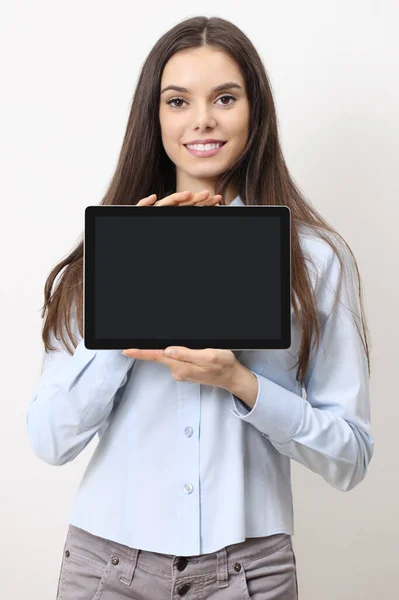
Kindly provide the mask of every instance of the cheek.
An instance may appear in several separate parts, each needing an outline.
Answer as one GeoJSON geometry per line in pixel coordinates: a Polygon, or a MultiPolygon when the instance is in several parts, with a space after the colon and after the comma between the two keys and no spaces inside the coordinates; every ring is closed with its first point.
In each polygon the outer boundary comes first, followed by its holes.
{"type": "Polygon", "coordinates": [[[161,109],[159,113],[159,117],[161,132],[161,136],[164,144],[169,144],[175,140],[176,134],[177,129],[175,120],[165,111],[161,109]]]}
{"type": "Polygon", "coordinates": [[[238,155],[242,152],[245,147],[247,143],[248,137],[248,130],[245,128],[241,128],[235,130],[234,134],[232,135],[232,139],[234,143],[231,146],[231,150],[234,155],[238,155]]]}
{"type": "Polygon", "coordinates": [[[238,120],[238,123],[240,123],[239,132],[240,137],[247,139],[249,131],[249,116],[247,112],[244,112],[241,119],[238,120]]]}
{"type": "Polygon", "coordinates": [[[183,133],[182,128],[179,124],[168,122],[170,123],[164,123],[161,127],[161,133],[162,139],[164,146],[170,148],[171,151],[176,150],[178,146],[183,138],[183,133]]]}
{"type": "Polygon", "coordinates": [[[236,113],[234,117],[229,123],[226,127],[229,132],[232,139],[235,139],[237,145],[241,145],[246,142],[248,135],[249,123],[249,119],[248,115],[246,111],[242,111],[242,113],[238,114],[236,113]]]}

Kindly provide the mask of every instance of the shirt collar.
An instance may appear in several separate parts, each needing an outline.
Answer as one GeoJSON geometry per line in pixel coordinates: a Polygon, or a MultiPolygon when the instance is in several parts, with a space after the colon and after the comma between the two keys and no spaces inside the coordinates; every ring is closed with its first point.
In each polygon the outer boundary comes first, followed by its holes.
{"type": "Polygon", "coordinates": [[[241,206],[245,206],[241,199],[239,195],[238,195],[226,206],[234,206],[232,205],[241,206]]]}

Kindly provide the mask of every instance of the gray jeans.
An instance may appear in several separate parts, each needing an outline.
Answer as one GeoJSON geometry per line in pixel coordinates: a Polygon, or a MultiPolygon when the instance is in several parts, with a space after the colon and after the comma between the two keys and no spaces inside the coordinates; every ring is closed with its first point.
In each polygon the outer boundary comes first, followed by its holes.
{"type": "Polygon", "coordinates": [[[188,600],[298,600],[298,594],[296,564],[291,535],[283,534],[247,539],[243,542],[227,546],[208,554],[184,557],[147,551],[133,548],[102,538],[70,524],[64,547],[56,600],[177,600],[186,595],[188,600]]]}

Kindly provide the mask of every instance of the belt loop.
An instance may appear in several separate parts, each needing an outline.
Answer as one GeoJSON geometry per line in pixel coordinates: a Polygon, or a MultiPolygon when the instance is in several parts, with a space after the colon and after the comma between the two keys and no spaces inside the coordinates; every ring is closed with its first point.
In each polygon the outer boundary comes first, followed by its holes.
{"type": "Polygon", "coordinates": [[[228,571],[227,556],[227,551],[225,546],[216,552],[217,560],[217,584],[219,588],[228,587],[229,583],[228,571]]]}
{"type": "Polygon", "coordinates": [[[124,564],[122,574],[120,578],[120,582],[124,584],[129,586],[134,576],[135,569],[137,564],[138,555],[140,551],[139,549],[131,548],[128,551],[127,556],[123,560],[124,564]]]}

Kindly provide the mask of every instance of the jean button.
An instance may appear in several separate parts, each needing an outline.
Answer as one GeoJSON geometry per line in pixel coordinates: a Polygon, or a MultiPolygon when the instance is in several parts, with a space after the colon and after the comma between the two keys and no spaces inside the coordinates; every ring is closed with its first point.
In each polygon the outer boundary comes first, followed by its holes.
{"type": "Polygon", "coordinates": [[[190,589],[190,585],[186,583],[187,584],[182,585],[178,590],[178,594],[182,596],[182,595],[186,594],[189,589],[190,589]]]}
{"type": "Polygon", "coordinates": [[[186,567],[188,563],[188,560],[184,557],[179,557],[176,566],[179,571],[183,571],[186,567]]]}

